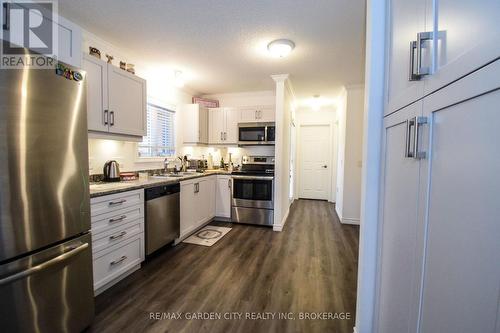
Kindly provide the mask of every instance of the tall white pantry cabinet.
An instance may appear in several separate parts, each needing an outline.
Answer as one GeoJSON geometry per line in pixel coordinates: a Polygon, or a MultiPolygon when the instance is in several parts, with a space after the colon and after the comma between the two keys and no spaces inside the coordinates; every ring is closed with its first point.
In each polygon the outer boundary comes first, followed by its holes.
{"type": "Polygon", "coordinates": [[[388,48],[386,64],[387,88],[383,138],[379,240],[379,255],[375,325],[377,333],[408,332],[430,333],[439,332],[500,332],[500,203],[500,96],[500,0],[442,0],[428,1],[390,0],[388,11],[388,48]]]}

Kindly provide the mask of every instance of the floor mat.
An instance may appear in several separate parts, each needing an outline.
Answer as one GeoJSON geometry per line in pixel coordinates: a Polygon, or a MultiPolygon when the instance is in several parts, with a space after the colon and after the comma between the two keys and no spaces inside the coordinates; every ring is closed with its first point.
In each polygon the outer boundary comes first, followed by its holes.
{"type": "Polygon", "coordinates": [[[229,232],[233,228],[224,227],[212,226],[208,225],[196,232],[192,235],[184,240],[182,241],[185,243],[207,246],[212,246],[229,232]]]}

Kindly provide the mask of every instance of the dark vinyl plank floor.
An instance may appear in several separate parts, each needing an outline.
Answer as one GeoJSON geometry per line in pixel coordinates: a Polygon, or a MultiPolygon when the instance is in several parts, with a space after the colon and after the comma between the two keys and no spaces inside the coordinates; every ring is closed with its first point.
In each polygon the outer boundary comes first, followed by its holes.
{"type": "Polygon", "coordinates": [[[333,205],[323,201],[299,200],[293,204],[283,232],[273,232],[270,228],[215,222],[214,224],[234,227],[227,235],[212,247],[207,247],[181,243],[175,247],[166,249],[144,263],[142,268],[96,298],[96,318],[88,332],[253,332],[329,332],[352,333],[355,311],[357,274],[358,227],[340,224],[333,205]],[[300,313],[350,313],[350,319],[299,320],[300,313]],[[194,313],[211,313],[223,315],[229,313],[242,313],[243,319],[187,319],[186,315],[194,313]],[[280,313],[293,314],[294,319],[245,319],[246,313],[280,313]],[[181,319],[150,319],[151,313],[158,313],[164,316],[174,313],[181,313],[181,319]]]}

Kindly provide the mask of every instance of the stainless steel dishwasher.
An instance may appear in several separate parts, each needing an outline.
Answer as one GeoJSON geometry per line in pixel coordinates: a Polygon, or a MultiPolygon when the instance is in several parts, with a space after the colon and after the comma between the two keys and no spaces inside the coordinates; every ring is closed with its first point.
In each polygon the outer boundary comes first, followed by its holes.
{"type": "Polygon", "coordinates": [[[146,254],[149,255],[163,246],[171,242],[180,235],[180,183],[170,185],[166,185],[145,189],[146,213],[146,254]]]}

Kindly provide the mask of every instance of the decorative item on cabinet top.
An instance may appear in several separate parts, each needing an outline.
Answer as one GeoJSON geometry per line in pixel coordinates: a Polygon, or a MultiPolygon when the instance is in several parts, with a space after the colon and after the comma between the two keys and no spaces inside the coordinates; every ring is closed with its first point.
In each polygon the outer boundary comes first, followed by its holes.
{"type": "Polygon", "coordinates": [[[89,47],[89,53],[90,55],[95,57],[99,59],[101,59],[101,54],[100,50],[94,47],[90,46],[89,47]]]}
{"type": "Polygon", "coordinates": [[[217,100],[209,99],[198,97],[193,97],[192,99],[192,103],[194,104],[198,104],[201,106],[208,108],[218,108],[219,106],[219,101],[217,100]]]}
{"type": "Polygon", "coordinates": [[[112,64],[112,60],[114,59],[114,56],[108,54],[104,55],[107,57],[107,62],[108,64],[112,64]]]}

